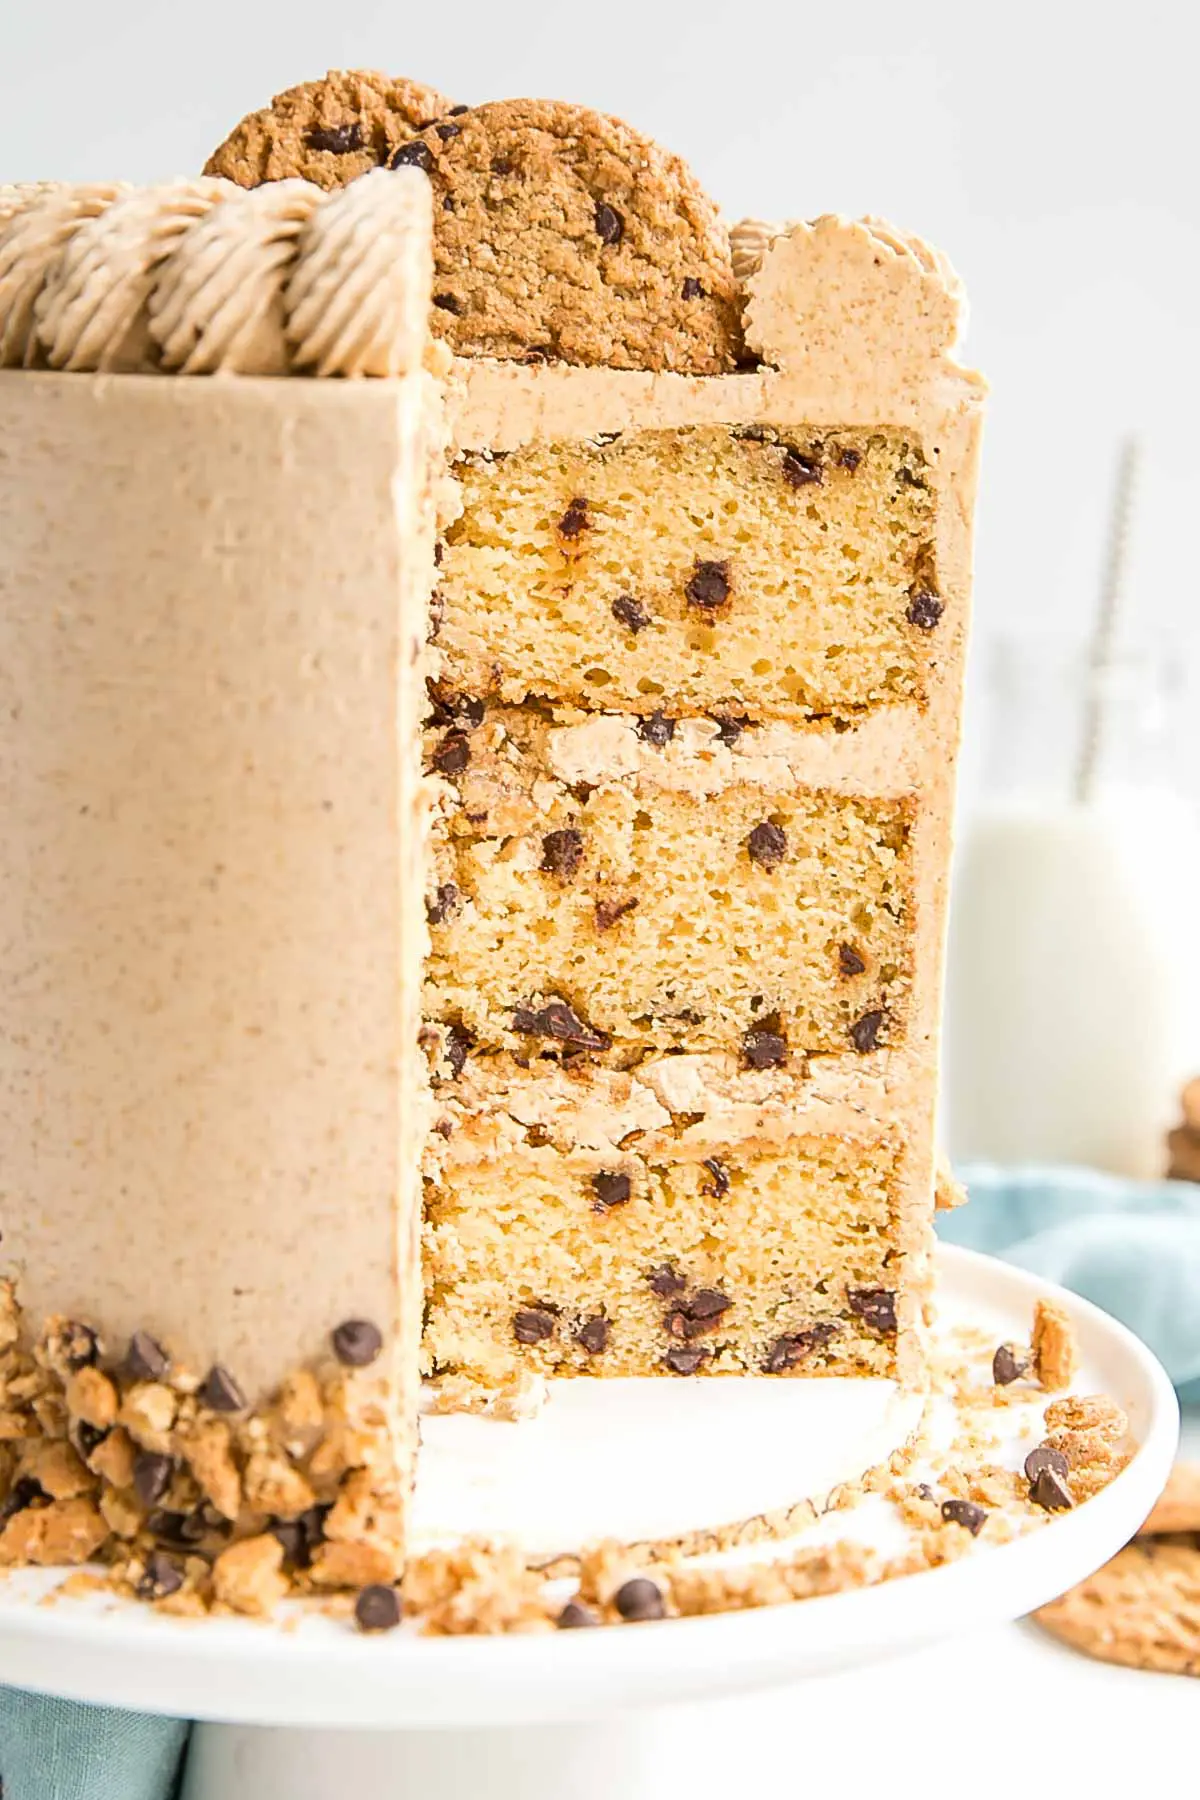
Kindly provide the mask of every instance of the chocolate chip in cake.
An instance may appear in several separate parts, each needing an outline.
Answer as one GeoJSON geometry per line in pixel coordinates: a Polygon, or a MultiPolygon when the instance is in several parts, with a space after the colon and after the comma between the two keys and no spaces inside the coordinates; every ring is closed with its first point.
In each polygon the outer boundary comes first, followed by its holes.
{"type": "Polygon", "coordinates": [[[755,1027],[746,1032],[743,1039],[743,1056],[748,1068],[759,1070],[783,1066],[788,1061],[788,1047],[786,1038],[780,1033],[763,1027],[755,1027]]]}
{"type": "Polygon", "coordinates": [[[0,1525],[18,1513],[27,1509],[36,1502],[46,1497],[40,1485],[34,1477],[26,1475],[18,1477],[13,1483],[4,1499],[0,1503],[0,1525]]]}
{"type": "Polygon", "coordinates": [[[610,1328],[609,1320],[604,1315],[597,1315],[584,1321],[576,1331],[576,1340],[589,1355],[600,1354],[607,1348],[610,1328]]]}
{"type": "Polygon", "coordinates": [[[566,1603],[557,1617],[556,1624],[558,1629],[571,1629],[588,1628],[598,1626],[600,1621],[587,1607],[578,1601],[573,1600],[566,1603]]]}
{"type": "Polygon", "coordinates": [[[579,1049],[601,1051],[609,1048],[611,1041],[606,1034],[595,1030],[583,1022],[569,1005],[560,1000],[553,1000],[537,1011],[526,1008],[516,1008],[513,1017],[514,1030],[525,1035],[548,1038],[579,1049]]]}
{"type": "Polygon", "coordinates": [[[463,773],[470,761],[470,743],[465,733],[456,729],[448,731],[432,756],[433,767],[448,778],[463,773]]]}
{"type": "Polygon", "coordinates": [[[995,1353],[992,1362],[992,1375],[995,1386],[1007,1386],[1030,1372],[1030,1358],[1011,1343],[1000,1344],[995,1353]]]}
{"type": "Polygon", "coordinates": [[[430,925],[441,924],[454,909],[459,899],[459,891],[454,883],[446,883],[439,886],[433,900],[426,900],[426,918],[430,925]]]}
{"type": "Polygon", "coordinates": [[[203,1541],[208,1532],[208,1525],[201,1511],[186,1513],[169,1510],[157,1510],[147,1515],[146,1530],[157,1539],[180,1547],[191,1548],[203,1541]]]}
{"type": "Polygon", "coordinates": [[[683,1292],[686,1287],[686,1280],[670,1265],[663,1265],[649,1272],[648,1280],[651,1291],[660,1298],[670,1298],[683,1292]]]}
{"type": "Polygon", "coordinates": [[[694,1374],[708,1356],[708,1351],[700,1346],[690,1346],[678,1345],[668,1349],[663,1359],[664,1364],[674,1373],[685,1376],[694,1374]]]}
{"type": "Polygon", "coordinates": [[[445,121],[436,124],[435,128],[438,136],[444,141],[448,141],[460,135],[461,127],[451,122],[445,121]]]}
{"type": "Polygon", "coordinates": [[[690,276],[685,278],[682,285],[681,296],[684,300],[695,299],[705,297],[705,290],[699,279],[690,276]]]}
{"type": "Polygon", "coordinates": [[[944,603],[936,593],[924,586],[915,586],[909,592],[909,602],[905,616],[910,623],[925,631],[931,631],[937,626],[944,612],[944,603]]]}
{"type": "Polygon", "coordinates": [[[161,1500],[169,1487],[175,1468],[173,1459],[168,1455],[142,1450],[136,1455],[133,1467],[133,1486],[138,1496],[147,1507],[151,1507],[161,1500]]]}
{"type": "Polygon", "coordinates": [[[836,458],[837,464],[851,474],[856,472],[862,461],[862,453],[852,447],[844,446],[838,450],[836,458]]]}
{"type": "Polygon", "coordinates": [[[597,1212],[603,1213],[628,1202],[631,1198],[632,1186],[630,1177],[626,1173],[603,1171],[591,1176],[591,1186],[595,1196],[591,1208],[597,1212]]]}
{"type": "Polygon", "coordinates": [[[216,1363],[209,1371],[200,1388],[198,1394],[201,1404],[216,1412],[231,1413],[244,1409],[247,1403],[237,1383],[227,1369],[216,1363]]]}
{"type": "Polygon", "coordinates": [[[697,560],[693,572],[685,588],[687,599],[693,604],[709,611],[716,610],[728,600],[730,592],[729,566],[727,561],[715,561],[697,560]]]}
{"type": "Polygon", "coordinates": [[[555,830],[542,837],[542,857],[540,867],[542,871],[552,873],[565,880],[571,880],[577,872],[583,855],[584,840],[582,831],[572,827],[555,830]]]}
{"type": "Polygon", "coordinates": [[[338,1325],[331,1334],[331,1341],[337,1360],[347,1367],[361,1368],[373,1363],[382,1350],[383,1340],[381,1332],[372,1322],[361,1319],[350,1319],[338,1325]]]}
{"type": "Polygon", "coordinates": [[[513,1333],[519,1343],[529,1345],[537,1343],[553,1335],[555,1328],[555,1317],[548,1311],[542,1308],[528,1308],[519,1310],[514,1314],[512,1323],[513,1333]]]}
{"type": "Polygon", "coordinates": [[[967,1530],[973,1537],[978,1536],[987,1518],[986,1509],[965,1499],[948,1499],[943,1502],[940,1509],[943,1520],[955,1523],[967,1530]]]}
{"type": "Polygon", "coordinates": [[[435,307],[457,316],[461,316],[464,310],[463,303],[452,293],[444,292],[442,293],[434,294],[432,302],[435,307]]]}
{"type": "Polygon", "coordinates": [[[880,1032],[885,1022],[885,1012],[881,1009],[872,1009],[853,1022],[849,1029],[850,1039],[856,1051],[864,1054],[877,1049],[880,1032]]]}
{"type": "Polygon", "coordinates": [[[847,1294],[847,1301],[850,1308],[868,1327],[884,1335],[893,1335],[897,1330],[897,1321],[895,1309],[895,1292],[881,1288],[850,1289],[847,1294]]]}
{"type": "Polygon", "coordinates": [[[800,1331],[786,1334],[776,1340],[769,1349],[762,1365],[764,1372],[774,1374],[781,1373],[794,1367],[814,1351],[828,1343],[836,1333],[836,1324],[831,1321],[818,1321],[800,1331]]]}
{"type": "Polygon", "coordinates": [[[598,202],[595,207],[594,219],[596,232],[604,244],[612,246],[620,243],[624,232],[624,217],[615,207],[603,202],[598,202]]]}
{"type": "Polygon", "coordinates": [[[606,931],[622,917],[638,906],[638,898],[630,898],[619,902],[599,899],[595,902],[595,920],[598,931],[606,931]]]}
{"type": "Polygon", "coordinates": [[[721,1316],[733,1304],[728,1296],[719,1290],[702,1288],[696,1291],[686,1307],[689,1316],[694,1322],[709,1322],[721,1316]]]}
{"type": "Polygon", "coordinates": [[[724,1164],[718,1158],[709,1158],[703,1160],[703,1166],[711,1176],[711,1182],[703,1187],[702,1192],[709,1197],[723,1198],[730,1191],[730,1179],[724,1164]]]}
{"type": "Polygon", "coordinates": [[[1047,1444],[1042,1444],[1031,1450],[1025,1458],[1024,1471],[1028,1480],[1032,1483],[1044,1469],[1048,1469],[1062,1480],[1066,1480],[1069,1474],[1068,1460],[1063,1452],[1047,1444]]]}
{"type": "Polygon", "coordinates": [[[363,148],[362,128],[360,121],[350,121],[331,127],[312,127],[304,133],[305,145],[311,150],[339,155],[350,154],[363,148]]]}
{"type": "Polygon", "coordinates": [[[286,1562],[296,1569],[307,1569],[310,1565],[313,1554],[324,1538],[324,1523],[330,1504],[312,1506],[293,1519],[272,1519],[269,1529],[283,1548],[286,1562]]]}
{"type": "Polygon", "coordinates": [[[95,1426],[84,1420],[76,1420],[73,1426],[73,1438],[79,1453],[83,1460],[87,1462],[95,1450],[109,1435],[107,1430],[95,1426]]]}
{"type": "Polygon", "coordinates": [[[611,603],[611,610],[613,617],[635,635],[647,627],[651,623],[650,616],[640,602],[631,595],[626,594],[620,596],[611,603]]]}
{"type": "Polygon", "coordinates": [[[647,1577],[639,1576],[625,1581],[614,1593],[612,1603],[622,1619],[628,1622],[643,1622],[665,1618],[665,1607],[662,1592],[656,1583],[647,1577]]]}
{"type": "Polygon", "coordinates": [[[786,833],[782,828],[770,821],[764,821],[753,827],[746,840],[748,853],[751,859],[765,869],[770,870],[776,868],[786,856],[788,845],[786,833]]]}
{"type": "Polygon", "coordinates": [[[485,713],[484,702],[479,698],[463,694],[448,688],[441,684],[430,681],[426,684],[430,703],[430,723],[435,726],[457,725],[462,729],[473,730],[482,724],[485,713]]]}
{"type": "Polygon", "coordinates": [[[136,1381],[160,1381],[168,1374],[170,1366],[169,1357],[157,1340],[147,1332],[139,1329],[134,1332],[130,1339],[125,1359],[123,1373],[130,1379],[136,1381]]]}
{"type": "Polygon", "coordinates": [[[473,1039],[461,1024],[455,1023],[446,1028],[442,1051],[443,1060],[449,1065],[452,1079],[457,1080],[461,1074],[469,1053],[473,1045],[473,1039]]]}
{"type": "Polygon", "coordinates": [[[859,952],[851,944],[843,943],[838,946],[838,970],[842,977],[849,978],[865,973],[866,962],[859,952]]]}
{"type": "Polygon", "coordinates": [[[587,498],[577,497],[571,500],[565,512],[558,523],[557,530],[562,537],[573,540],[579,537],[590,525],[587,498]]]}
{"type": "Polygon", "coordinates": [[[1040,1469],[1030,1488],[1030,1498],[1031,1502],[1046,1511],[1067,1510],[1074,1506],[1074,1500],[1064,1479],[1049,1465],[1040,1469]]]}
{"type": "Polygon", "coordinates": [[[657,711],[650,715],[639,718],[637,728],[639,736],[645,741],[656,747],[662,747],[674,737],[676,721],[668,717],[661,711],[657,711]]]}
{"type": "Polygon", "coordinates": [[[728,746],[732,746],[750,724],[748,715],[713,715],[713,721],[718,727],[718,741],[728,746]]]}
{"type": "Polygon", "coordinates": [[[395,169],[406,166],[416,166],[429,175],[433,168],[433,156],[429,146],[418,137],[399,146],[390,159],[389,167],[395,169]]]}
{"type": "Polygon", "coordinates": [[[821,483],[823,479],[823,471],[820,458],[789,444],[785,448],[782,465],[782,473],[791,487],[798,488],[821,483]]]}
{"type": "Polygon", "coordinates": [[[365,1632],[380,1632],[393,1630],[399,1625],[402,1614],[401,1597],[393,1586],[375,1583],[362,1587],[356,1598],[354,1611],[358,1628],[365,1632]]]}

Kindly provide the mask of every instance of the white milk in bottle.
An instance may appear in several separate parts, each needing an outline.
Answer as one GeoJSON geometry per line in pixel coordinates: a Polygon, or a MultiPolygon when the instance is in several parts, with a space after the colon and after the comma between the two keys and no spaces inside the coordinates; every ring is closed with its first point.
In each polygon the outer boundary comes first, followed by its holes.
{"type": "Polygon", "coordinates": [[[1194,940],[1200,907],[1200,831],[1193,802],[1172,785],[1186,774],[1171,730],[1171,692],[1163,660],[1125,654],[1106,671],[1104,746],[1086,800],[1071,796],[1069,734],[1081,717],[1076,698],[1087,671],[1041,648],[997,645],[991,690],[994,711],[986,789],[963,834],[952,907],[947,999],[949,1140],[955,1158],[1082,1163],[1139,1178],[1163,1173],[1166,1129],[1176,1121],[1180,1086],[1200,1069],[1200,958],[1194,940]]]}

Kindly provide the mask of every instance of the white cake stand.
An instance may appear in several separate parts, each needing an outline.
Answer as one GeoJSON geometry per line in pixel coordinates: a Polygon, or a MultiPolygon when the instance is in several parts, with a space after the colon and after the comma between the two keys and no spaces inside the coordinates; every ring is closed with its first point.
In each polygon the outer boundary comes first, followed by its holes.
{"type": "MultiPolygon", "coordinates": [[[[633,1627],[509,1638],[428,1639],[404,1631],[370,1639],[321,1616],[269,1625],[230,1619],[185,1623],[102,1597],[45,1600],[55,1576],[23,1572],[0,1587],[0,1681],[70,1698],[207,1720],[194,1736],[184,1800],[336,1800],[355,1791],[375,1797],[526,1796],[638,1796],[661,1788],[664,1769],[686,1767],[685,1744],[671,1751],[672,1715],[638,1712],[828,1675],[1019,1617],[1091,1572],[1135,1532],[1163,1486],[1177,1446],[1179,1412],[1167,1375],[1138,1339],[1087,1302],[1059,1292],[1076,1321],[1083,1358],[1078,1390],[1111,1392],[1126,1407],[1140,1449],[1129,1467],[1099,1496],[1009,1544],[985,1547],[939,1570],[869,1588],[767,1609],[633,1627]]],[[[532,1543],[660,1534],[767,1510],[860,1472],[907,1436],[914,1413],[884,1382],[695,1381],[562,1384],[541,1419],[516,1427],[468,1418],[427,1419],[419,1509],[422,1534],[517,1529],[532,1543]]],[[[1053,1290],[1014,1268],[957,1248],[941,1249],[939,1283],[941,1330],[968,1319],[995,1341],[1027,1338],[1034,1299],[1053,1290]]],[[[852,1513],[823,1520],[830,1538],[847,1534],[852,1513]]],[[[821,1684],[809,1682],[814,1717],[797,1730],[819,1728],[821,1684]]]]}

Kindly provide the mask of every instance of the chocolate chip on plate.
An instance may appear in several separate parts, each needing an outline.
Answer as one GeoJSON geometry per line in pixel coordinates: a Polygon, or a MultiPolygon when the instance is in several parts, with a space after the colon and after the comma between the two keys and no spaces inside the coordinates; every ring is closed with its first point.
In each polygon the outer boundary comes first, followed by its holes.
{"type": "Polygon", "coordinates": [[[1025,1458],[1024,1471],[1027,1478],[1031,1483],[1035,1481],[1043,1469],[1048,1469],[1059,1478],[1065,1481],[1069,1474],[1069,1463],[1064,1453],[1046,1443],[1032,1449],[1025,1458]]]}
{"type": "Polygon", "coordinates": [[[647,627],[651,621],[649,615],[639,601],[631,595],[626,594],[620,596],[611,603],[611,612],[613,617],[635,635],[647,627]]]}
{"type": "Polygon", "coordinates": [[[383,1340],[381,1332],[372,1322],[362,1319],[350,1319],[338,1325],[330,1335],[336,1357],[344,1366],[359,1368],[367,1366],[375,1360],[382,1350],[383,1340]]]}
{"type": "Polygon", "coordinates": [[[641,1622],[665,1618],[665,1608],[662,1593],[657,1584],[648,1577],[640,1576],[629,1579],[618,1588],[613,1596],[613,1605],[621,1617],[628,1622],[641,1622]]]}
{"type": "Polygon", "coordinates": [[[542,837],[542,857],[540,867],[542,871],[552,873],[566,880],[573,878],[577,871],[583,856],[584,840],[582,832],[578,828],[567,827],[552,831],[542,837]]]}
{"type": "Polygon", "coordinates": [[[600,1621],[586,1606],[575,1600],[566,1603],[557,1617],[556,1624],[558,1629],[571,1629],[588,1628],[598,1626],[600,1621]]]}
{"type": "Polygon", "coordinates": [[[746,841],[748,853],[751,859],[765,869],[770,870],[778,866],[787,854],[788,842],[786,833],[782,828],[770,821],[764,821],[751,829],[746,841]]]}
{"type": "Polygon", "coordinates": [[[591,1185],[594,1195],[593,1210],[602,1213],[625,1204],[631,1199],[632,1186],[630,1177],[623,1172],[601,1171],[591,1176],[591,1185]]]}
{"type": "Polygon", "coordinates": [[[992,1362],[993,1383],[998,1386],[1007,1386],[1027,1374],[1031,1366],[1029,1357],[1020,1351],[1013,1344],[1005,1343],[999,1346],[994,1354],[992,1362]]]}
{"type": "Polygon", "coordinates": [[[214,1411],[230,1413],[242,1410],[247,1404],[244,1396],[233,1376],[221,1365],[215,1364],[208,1372],[198,1392],[198,1397],[203,1405],[214,1411]]]}
{"type": "Polygon", "coordinates": [[[550,1312],[542,1308],[528,1308],[518,1310],[513,1317],[512,1325],[514,1335],[518,1342],[529,1346],[552,1336],[555,1329],[555,1318],[550,1312]]]}
{"type": "Polygon", "coordinates": [[[973,1536],[978,1536],[987,1518],[986,1509],[965,1499],[948,1499],[943,1502],[940,1511],[944,1521],[956,1523],[965,1529],[973,1536]]]}
{"type": "Polygon", "coordinates": [[[1036,1505],[1047,1511],[1066,1510],[1074,1506],[1074,1500],[1066,1483],[1052,1467],[1044,1466],[1039,1471],[1030,1488],[1030,1499],[1036,1505]]]}
{"type": "Polygon", "coordinates": [[[355,1602],[355,1618],[360,1629],[365,1632],[376,1632],[392,1630],[399,1625],[402,1613],[401,1599],[395,1588],[389,1585],[374,1583],[361,1588],[355,1602]]]}

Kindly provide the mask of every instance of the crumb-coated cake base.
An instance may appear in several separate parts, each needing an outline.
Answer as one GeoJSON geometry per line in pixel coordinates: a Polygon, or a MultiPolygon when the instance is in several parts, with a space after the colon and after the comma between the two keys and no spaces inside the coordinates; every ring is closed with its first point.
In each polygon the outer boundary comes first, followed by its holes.
{"type": "Polygon", "coordinates": [[[926,453],[912,432],[759,426],[623,432],[610,441],[537,443],[494,457],[466,457],[456,465],[464,509],[447,534],[440,572],[438,641],[450,679],[469,693],[521,701],[531,694],[614,710],[796,719],[812,714],[848,715],[886,699],[925,697],[930,647],[942,612],[933,540],[934,498],[926,453]]]}

